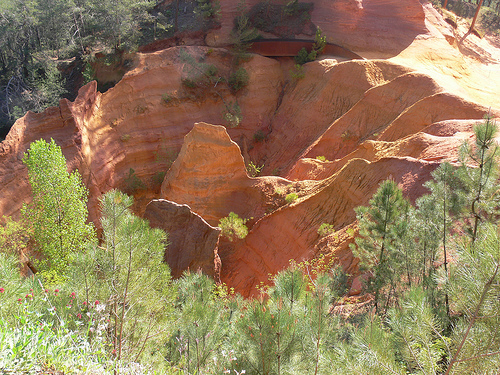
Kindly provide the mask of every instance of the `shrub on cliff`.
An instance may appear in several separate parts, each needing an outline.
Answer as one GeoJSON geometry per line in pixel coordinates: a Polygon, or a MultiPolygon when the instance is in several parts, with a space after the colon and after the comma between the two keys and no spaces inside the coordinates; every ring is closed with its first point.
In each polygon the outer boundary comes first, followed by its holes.
{"type": "Polygon", "coordinates": [[[244,239],[248,233],[248,229],[245,224],[247,220],[239,217],[236,213],[230,212],[228,216],[219,220],[219,226],[221,230],[222,235],[226,237],[231,241],[238,239],[244,239]]]}

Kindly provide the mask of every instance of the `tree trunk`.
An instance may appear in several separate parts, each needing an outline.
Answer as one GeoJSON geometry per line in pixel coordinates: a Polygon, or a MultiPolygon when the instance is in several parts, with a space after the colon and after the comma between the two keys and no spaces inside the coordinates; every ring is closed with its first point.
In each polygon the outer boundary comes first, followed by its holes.
{"type": "Polygon", "coordinates": [[[483,0],[480,0],[478,5],[473,19],[471,25],[469,29],[469,33],[470,31],[471,33],[474,28],[477,18],[483,2],[483,0]]]}

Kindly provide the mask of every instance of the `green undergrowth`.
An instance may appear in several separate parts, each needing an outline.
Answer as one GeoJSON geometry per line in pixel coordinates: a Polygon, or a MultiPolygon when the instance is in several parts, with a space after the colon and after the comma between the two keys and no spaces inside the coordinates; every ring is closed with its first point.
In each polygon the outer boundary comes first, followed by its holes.
{"type": "MultiPolygon", "coordinates": [[[[495,374],[500,366],[500,241],[499,212],[497,127],[491,119],[475,127],[475,137],[461,145],[459,166],[443,163],[432,172],[432,179],[425,184],[428,193],[410,202],[394,180],[383,181],[367,205],[355,208],[359,232],[351,246],[360,270],[351,276],[329,254],[299,263],[291,260],[288,267],[259,283],[250,272],[243,277],[247,298],[200,272],[186,270],[179,279],[171,279],[169,267],[163,262],[169,235],[131,213],[132,198],[115,189],[100,198],[100,240],[87,238],[78,251],[68,253],[54,244],[47,250],[42,241],[53,241],[34,236],[29,221],[36,216],[25,215],[22,221],[2,220],[4,252],[0,252],[0,368],[3,373],[114,374],[384,374],[495,374]],[[27,242],[43,258],[61,256],[64,263],[42,262],[48,271],[55,266],[60,277],[53,278],[51,272],[43,272],[27,277],[21,275],[18,262],[20,253],[27,257],[27,242]],[[359,275],[364,295],[359,299],[349,297],[351,281],[359,275]],[[20,235],[22,227],[29,240],[20,235]]],[[[232,212],[218,224],[224,236],[235,242],[221,242],[221,249],[234,249],[238,242],[248,247],[246,221],[232,212]]],[[[326,246],[333,236],[333,225],[319,221],[311,228],[314,238],[326,246]]],[[[57,199],[53,203],[40,206],[41,216],[58,213],[62,218],[72,207],[56,205],[57,199]]],[[[82,224],[72,219],[61,229],[54,225],[52,231],[56,233],[78,233],[82,224]]],[[[37,142],[28,154],[35,157],[45,146],[60,163],[53,143],[37,142]]],[[[62,195],[55,184],[52,189],[33,190],[44,201],[62,195]]],[[[67,171],[57,168],[38,168],[49,181],[56,175],[68,179],[67,171]]],[[[76,200],[86,204],[86,194],[65,191],[76,200]]],[[[258,260],[283,257],[278,250],[267,248],[276,252],[258,260]]],[[[352,238],[355,230],[345,231],[352,238]]]]}

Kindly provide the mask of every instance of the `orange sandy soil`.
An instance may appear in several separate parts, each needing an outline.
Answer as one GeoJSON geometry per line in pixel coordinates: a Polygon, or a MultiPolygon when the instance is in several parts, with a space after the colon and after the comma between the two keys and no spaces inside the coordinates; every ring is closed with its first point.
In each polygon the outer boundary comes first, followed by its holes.
{"type": "MultiPolygon", "coordinates": [[[[500,37],[485,36],[481,39],[472,34],[467,34],[470,21],[457,17],[458,28],[454,29],[440,17],[438,11],[429,3],[423,5],[426,18],[426,26],[429,32],[424,35],[420,35],[404,50],[396,56],[388,59],[393,62],[408,66],[430,76],[434,79],[448,91],[488,107],[500,108],[500,37]]],[[[373,59],[375,56],[365,56],[373,59]]]]}

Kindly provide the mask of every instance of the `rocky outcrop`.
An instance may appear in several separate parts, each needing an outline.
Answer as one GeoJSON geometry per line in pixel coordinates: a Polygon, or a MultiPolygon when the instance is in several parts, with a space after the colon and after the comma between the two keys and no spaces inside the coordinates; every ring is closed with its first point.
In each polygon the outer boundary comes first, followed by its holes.
{"type": "Polygon", "coordinates": [[[260,219],[253,227],[244,241],[234,245],[230,255],[224,257],[222,279],[246,295],[255,293],[254,287],[261,282],[268,282],[268,274],[273,274],[287,267],[291,259],[299,262],[313,258],[322,253],[330,257],[338,258],[345,271],[355,273],[357,264],[348,248],[348,243],[352,241],[352,236],[345,236],[345,228],[355,221],[354,208],[360,205],[366,205],[380,183],[387,178],[393,178],[403,189],[405,196],[416,197],[424,193],[423,182],[427,180],[438,164],[421,161],[411,158],[386,158],[372,163],[359,159],[351,160],[345,167],[332,176],[309,186],[307,193],[293,202],[260,219]],[[325,242],[318,234],[318,229],[322,223],[332,224],[337,232],[337,241],[333,233],[329,240],[325,242]],[[338,241],[338,236],[343,233],[342,240],[338,241]]]}
{"type": "Polygon", "coordinates": [[[237,144],[231,140],[225,127],[212,125],[204,123],[196,123],[190,133],[186,135],[180,154],[169,170],[162,185],[161,194],[162,198],[187,204],[212,225],[217,225],[220,219],[233,212],[244,218],[262,217],[268,209],[272,208],[274,192],[290,183],[286,180],[278,177],[271,177],[251,178],[247,174],[241,151],[237,144]]]}
{"type": "Polygon", "coordinates": [[[78,169],[83,176],[85,182],[88,182],[88,170],[83,151],[87,148],[84,122],[97,97],[95,82],[81,89],[78,97],[73,103],[65,99],[60,101],[60,106],[50,108],[39,114],[29,112],[23,117],[17,120],[4,141],[0,143],[0,216],[11,216],[17,220],[22,205],[29,200],[31,193],[28,181],[27,170],[22,162],[23,157],[32,142],[42,138],[48,141],[52,138],[62,149],[63,154],[66,158],[69,170],[78,169]]]}
{"type": "MultiPolygon", "coordinates": [[[[355,274],[357,263],[349,249],[356,223],[353,208],[367,203],[381,181],[389,177],[398,182],[406,196],[414,200],[424,192],[422,184],[442,160],[456,161],[459,144],[473,136],[473,125],[480,122],[486,112],[498,117],[500,113],[483,101],[474,101],[471,97],[485,98],[495,81],[497,65],[482,66],[467,60],[442,32],[447,25],[430,24],[431,18],[422,18],[431,11],[414,1],[318,0],[315,4],[312,21],[321,27],[331,41],[378,57],[400,53],[389,61],[379,59],[338,62],[334,57],[303,65],[304,78],[299,77],[290,58],[270,59],[256,54],[242,65],[249,75],[248,85],[235,93],[227,84],[232,67],[232,55],[227,49],[192,46],[174,47],[151,53],[139,53],[133,60],[135,64],[113,88],[102,94],[96,91],[96,83],[85,85],[74,102],[63,100],[58,108],[50,108],[39,114],[29,113],[17,121],[5,141],[0,144],[0,215],[18,216],[23,203],[28,201],[30,193],[22,158],[30,143],[39,138],[54,139],[62,148],[70,170],[78,169],[90,191],[90,219],[97,223],[99,215],[98,198],[110,188],[119,188],[135,196],[135,212],[148,218],[152,224],[170,231],[171,246],[165,256],[177,277],[186,269],[198,269],[217,278],[246,295],[252,294],[254,286],[288,265],[290,259],[301,261],[323,254],[341,264],[346,271],[355,274]],[[232,242],[218,235],[217,223],[232,211],[246,219],[250,231],[246,239],[232,242]],[[188,88],[183,79],[192,79],[199,66],[210,66],[220,79],[206,82],[197,88],[188,88]],[[240,107],[242,120],[238,127],[231,128],[224,115],[236,107],[240,107]],[[321,238],[317,231],[322,222],[333,224],[335,233],[321,238]],[[264,169],[260,176],[250,177],[245,169],[251,162],[264,169]],[[480,76],[473,71],[479,67],[492,74],[488,81],[475,79],[480,76]],[[427,49],[434,37],[439,49],[427,49]],[[152,201],[160,197],[170,201],[152,201]]],[[[224,0],[222,4],[222,28],[207,35],[207,43],[222,45],[236,11],[237,3],[224,0]]]]}
{"type": "Polygon", "coordinates": [[[144,216],[152,227],[165,230],[168,234],[168,244],[165,254],[165,261],[169,264],[172,276],[176,278],[180,277],[184,271],[190,270],[194,272],[200,270],[204,273],[212,277],[216,280],[220,280],[220,259],[218,255],[218,245],[220,230],[219,228],[210,226],[204,219],[197,214],[191,211],[190,207],[186,205],[181,205],[166,200],[158,199],[151,201],[146,207],[144,216]]]}
{"type": "MultiPolygon", "coordinates": [[[[409,45],[417,35],[426,33],[425,17],[422,7],[418,1],[406,0],[401,1],[391,0],[334,0],[315,0],[311,16],[311,22],[321,28],[328,41],[343,46],[356,52],[381,52],[387,55],[395,55],[409,45]]],[[[238,2],[230,0],[220,0],[221,9],[220,16],[221,28],[210,32],[206,38],[207,44],[215,46],[227,45],[230,41],[229,36],[234,24],[235,17],[239,15],[238,2]]],[[[247,10],[258,4],[262,0],[246,0],[247,10]]],[[[312,37],[305,35],[296,35],[296,37],[312,37]]]]}

